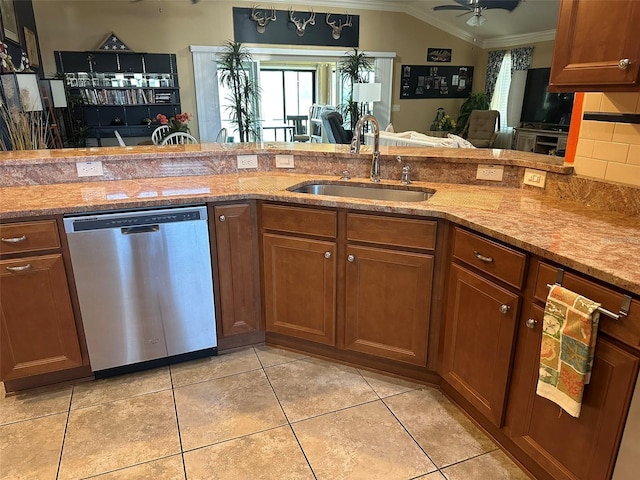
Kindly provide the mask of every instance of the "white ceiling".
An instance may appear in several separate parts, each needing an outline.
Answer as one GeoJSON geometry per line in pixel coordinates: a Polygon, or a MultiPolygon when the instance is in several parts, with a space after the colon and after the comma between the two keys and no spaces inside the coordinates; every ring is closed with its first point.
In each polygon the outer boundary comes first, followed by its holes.
{"type": "MultiPolygon", "coordinates": [[[[524,0],[511,12],[501,9],[490,9],[482,11],[487,20],[483,26],[471,27],[465,24],[470,14],[461,15],[462,11],[433,11],[433,7],[441,5],[460,5],[452,0],[308,0],[303,3],[312,6],[321,6],[335,8],[335,14],[354,9],[404,12],[469,42],[475,42],[483,48],[507,47],[527,43],[554,39],[560,0],[524,0]]],[[[291,0],[272,0],[267,3],[284,3],[291,4],[291,0]]]]}

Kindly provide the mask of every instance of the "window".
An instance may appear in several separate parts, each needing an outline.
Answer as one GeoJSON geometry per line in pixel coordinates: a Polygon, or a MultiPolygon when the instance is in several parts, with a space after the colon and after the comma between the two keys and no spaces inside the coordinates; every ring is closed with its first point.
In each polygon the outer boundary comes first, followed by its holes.
{"type": "Polygon", "coordinates": [[[495,89],[491,100],[490,107],[493,110],[497,110],[500,112],[501,124],[503,128],[506,128],[507,110],[511,80],[511,64],[512,66],[511,54],[509,51],[505,53],[497,79],[495,89]]]}

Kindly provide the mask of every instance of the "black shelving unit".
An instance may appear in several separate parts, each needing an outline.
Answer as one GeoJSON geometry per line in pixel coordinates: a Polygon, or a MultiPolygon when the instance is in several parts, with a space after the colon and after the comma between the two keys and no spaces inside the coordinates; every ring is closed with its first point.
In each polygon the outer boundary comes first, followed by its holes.
{"type": "Polygon", "coordinates": [[[56,65],[59,73],[63,74],[67,88],[68,104],[72,106],[72,113],[75,120],[89,127],[88,136],[97,139],[100,145],[102,138],[115,138],[114,130],[118,130],[122,137],[134,137],[149,136],[157,124],[149,125],[148,119],[155,120],[158,114],[163,114],[169,117],[181,112],[179,85],[175,54],[119,52],[85,52],[55,51],[56,65]]]}

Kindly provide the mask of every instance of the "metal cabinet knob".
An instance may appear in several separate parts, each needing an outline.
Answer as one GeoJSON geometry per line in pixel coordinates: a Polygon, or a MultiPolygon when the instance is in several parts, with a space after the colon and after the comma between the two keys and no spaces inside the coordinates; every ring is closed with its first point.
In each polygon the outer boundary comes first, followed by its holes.
{"type": "Polygon", "coordinates": [[[330,259],[332,255],[333,254],[329,251],[327,251],[324,253],[324,257],[327,259],[330,259]]]}
{"type": "Polygon", "coordinates": [[[618,63],[619,69],[624,70],[626,70],[631,64],[631,63],[630,59],[626,58],[622,59],[620,59],[618,63]]]}
{"type": "Polygon", "coordinates": [[[225,215],[220,215],[219,217],[219,221],[221,222],[225,222],[226,220],[226,219],[225,215]]]}
{"type": "Polygon", "coordinates": [[[509,312],[511,307],[508,305],[504,304],[502,305],[501,305],[499,310],[500,310],[501,313],[505,314],[509,312]]]}
{"type": "Polygon", "coordinates": [[[350,262],[354,262],[355,260],[355,256],[353,255],[348,255],[347,260],[350,262]]]}
{"type": "Polygon", "coordinates": [[[534,329],[538,322],[536,319],[530,318],[528,319],[527,319],[525,323],[528,328],[533,329],[534,329]]]}

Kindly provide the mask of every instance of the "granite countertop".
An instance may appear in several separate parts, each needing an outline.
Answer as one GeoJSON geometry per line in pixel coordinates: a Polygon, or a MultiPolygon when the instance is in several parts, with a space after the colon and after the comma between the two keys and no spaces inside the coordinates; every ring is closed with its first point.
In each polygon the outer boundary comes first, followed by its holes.
{"type": "MultiPolygon", "coordinates": [[[[6,221],[11,218],[145,207],[255,199],[278,201],[301,204],[421,216],[446,219],[584,273],[640,296],[640,218],[615,213],[589,209],[578,203],[560,200],[525,189],[440,183],[414,182],[411,187],[435,189],[436,193],[429,201],[412,203],[318,196],[291,192],[286,189],[295,185],[316,180],[337,181],[335,176],[269,172],[255,173],[173,177],[8,187],[0,188],[0,219],[6,221]]],[[[368,179],[354,177],[349,183],[369,183],[368,179]]],[[[395,181],[382,181],[383,185],[398,185],[395,181]]]]}

